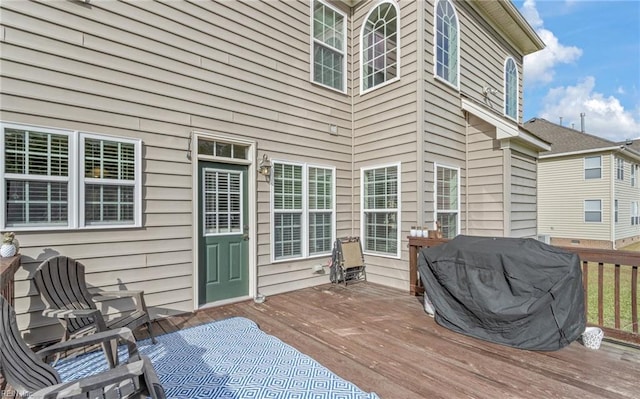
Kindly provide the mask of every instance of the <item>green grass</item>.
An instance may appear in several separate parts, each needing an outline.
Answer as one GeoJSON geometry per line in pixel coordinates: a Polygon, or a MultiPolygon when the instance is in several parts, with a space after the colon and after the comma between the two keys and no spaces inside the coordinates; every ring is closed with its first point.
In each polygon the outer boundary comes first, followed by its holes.
{"type": "MultiPolygon", "coordinates": [[[[631,301],[631,267],[627,266],[621,266],[620,279],[620,330],[632,332],[631,301]]],[[[605,264],[603,276],[603,304],[604,326],[614,328],[615,324],[615,318],[614,307],[615,295],[614,266],[609,264],[605,264]]],[[[589,267],[588,292],[588,322],[598,324],[598,265],[590,262],[589,267]]],[[[640,293],[640,280],[636,292],[640,293]]],[[[640,296],[637,301],[640,310],[640,296]]]]}

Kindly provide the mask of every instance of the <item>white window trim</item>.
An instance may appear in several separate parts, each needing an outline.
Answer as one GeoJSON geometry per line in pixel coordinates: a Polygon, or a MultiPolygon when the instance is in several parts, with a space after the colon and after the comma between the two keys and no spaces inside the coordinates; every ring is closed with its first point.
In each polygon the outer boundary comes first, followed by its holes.
{"type": "Polygon", "coordinates": [[[364,237],[365,227],[364,222],[365,218],[364,199],[364,175],[365,171],[376,169],[380,169],[397,166],[397,180],[398,184],[397,191],[397,205],[396,209],[398,221],[397,234],[396,238],[397,244],[396,254],[389,254],[367,251],[366,248],[366,243],[362,243],[363,254],[385,258],[400,259],[401,257],[401,242],[402,220],[401,206],[402,202],[402,178],[401,162],[396,162],[394,163],[389,163],[364,167],[360,167],[360,231],[361,241],[364,241],[364,237]]]}
{"type": "Polygon", "coordinates": [[[460,19],[454,4],[449,0],[438,0],[434,3],[433,36],[434,40],[433,41],[433,72],[434,78],[459,91],[460,91],[460,71],[461,67],[460,62],[461,57],[460,54],[460,38],[461,34],[460,23],[460,19]],[[456,73],[457,75],[456,79],[457,85],[453,84],[446,79],[439,76],[437,72],[437,17],[437,5],[443,1],[449,2],[454,12],[457,22],[458,27],[457,32],[457,44],[456,42],[457,50],[457,69],[456,73]]]}
{"type": "Polygon", "coordinates": [[[319,254],[309,255],[309,221],[308,190],[309,186],[308,171],[310,167],[332,170],[332,186],[333,190],[332,207],[332,244],[336,240],[336,217],[337,209],[336,200],[337,196],[336,183],[336,168],[332,166],[298,162],[276,159],[271,160],[272,165],[279,164],[302,166],[303,199],[302,197],[302,225],[301,229],[302,239],[302,256],[298,257],[289,257],[280,259],[276,259],[275,254],[275,239],[274,235],[275,219],[275,210],[273,205],[275,202],[275,194],[273,188],[273,183],[271,183],[270,196],[270,233],[272,236],[270,248],[270,253],[271,263],[281,263],[304,259],[312,259],[326,256],[331,254],[331,251],[319,254]]]}
{"type": "Polygon", "coordinates": [[[615,167],[615,179],[618,181],[624,181],[624,172],[625,162],[623,158],[621,157],[614,157],[615,167]]]}
{"type": "Polygon", "coordinates": [[[347,14],[326,1],[322,0],[312,0],[310,3],[310,32],[309,36],[310,44],[310,82],[314,85],[338,92],[338,93],[347,94],[347,26],[349,22],[347,14]],[[342,79],[343,91],[314,80],[315,63],[314,56],[314,45],[316,40],[314,36],[314,2],[317,1],[322,4],[343,16],[343,48],[342,53],[343,57],[342,64],[343,73],[342,79]]]}
{"type": "MultiPolygon", "coordinates": [[[[604,222],[603,207],[603,201],[600,199],[585,199],[583,202],[583,222],[586,223],[591,223],[595,224],[604,222]],[[586,204],[588,201],[592,202],[599,201],[600,205],[599,214],[600,212],[600,220],[599,222],[595,221],[587,221],[586,218],[586,214],[587,210],[586,208],[586,204]]],[[[588,211],[591,212],[597,212],[595,211],[588,211]]]]}
{"type": "Polygon", "coordinates": [[[506,117],[517,122],[518,121],[519,109],[520,105],[519,100],[519,79],[518,64],[516,63],[514,58],[509,56],[505,59],[503,67],[504,85],[503,105],[504,104],[503,112],[506,117]],[[507,84],[508,83],[506,78],[507,72],[507,65],[510,60],[512,60],[514,64],[515,68],[515,82],[516,86],[515,93],[516,98],[515,101],[515,118],[507,114],[507,110],[508,90],[509,88],[507,84]]]}
{"type": "Polygon", "coordinates": [[[360,31],[360,58],[359,63],[360,71],[359,69],[360,77],[360,96],[365,94],[386,86],[398,81],[401,79],[401,28],[400,9],[397,3],[393,0],[382,0],[371,7],[371,8],[364,18],[360,31]],[[363,79],[362,75],[364,70],[363,66],[364,64],[364,52],[363,48],[364,30],[367,21],[374,10],[375,10],[384,3],[389,3],[393,5],[396,10],[396,33],[397,37],[396,50],[397,57],[396,64],[397,76],[378,85],[363,90],[363,79]]]}
{"type": "MultiPolygon", "coordinates": [[[[595,156],[587,156],[583,158],[583,179],[584,181],[593,180],[598,180],[603,178],[603,158],[600,154],[595,156]],[[589,158],[599,158],[600,162],[599,168],[600,170],[600,177],[598,178],[587,178],[586,175],[586,171],[587,169],[586,164],[586,160],[589,158]]],[[[596,169],[594,168],[588,168],[591,169],[596,169]]]]}
{"type": "Polygon", "coordinates": [[[460,182],[461,184],[460,168],[458,167],[434,162],[434,175],[433,182],[434,186],[433,203],[434,204],[433,209],[434,209],[433,213],[434,229],[437,218],[438,213],[452,213],[447,211],[439,212],[437,208],[437,198],[438,193],[437,188],[437,172],[438,168],[445,168],[455,170],[457,171],[457,202],[458,206],[456,224],[457,230],[455,235],[459,235],[461,231],[460,221],[461,219],[461,189],[460,182]]]}
{"type": "MultiPolygon", "coordinates": [[[[69,161],[68,165],[69,173],[68,178],[50,177],[36,178],[35,180],[51,181],[60,180],[68,181],[68,224],[55,226],[38,225],[20,226],[7,226],[6,207],[6,177],[17,177],[11,174],[5,175],[4,161],[0,162],[0,229],[15,231],[53,231],[137,228],[142,227],[142,140],[136,139],[63,129],[59,129],[36,125],[5,122],[0,122],[0,131],[4,132],[4,128],[11,128],[29,130],[36,130],[47,133],[68,135],[69,139],[69,161]],[[92,138],[103,140],[115,141],[134,144],[135,152],[134,211],[134,224],[110,224],[84,225],[84,190],[85,184],[84,171],[84,149],[82,144],[85,138],[92,138]]],[[[0,139],[0,153],[4,159],[5,152],[4,133],[0,139]]]]}

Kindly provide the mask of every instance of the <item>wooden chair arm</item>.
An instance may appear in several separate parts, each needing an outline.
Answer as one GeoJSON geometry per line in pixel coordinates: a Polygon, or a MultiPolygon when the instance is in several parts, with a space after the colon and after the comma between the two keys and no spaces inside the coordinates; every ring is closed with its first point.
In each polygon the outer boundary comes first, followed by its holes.
{"type": "Polygon", "coordinates": [[[68,350],[85,347],[97,344],[101,344],[113,340],[117,340],[126,342],[130,359],[139,359],[140,355],[139,355],[135,338],[131,330],[124,327],[117,329],[104,331],[92,334],[82,337],[60,342],[56,344],[49,346],[35,353],[43,359],[49,355],[68,350]]]}
{"type": "Polygon", "coordinates": [[[114,385],[113,389],[121,382],[141,376],[145,370],[145,362],[141,360],[125,364],[98,374],[93,375],[71,382],[57,384],[40,390],[31,394],[30,398],[40,398],[44,399],[57,398],[73,398],[88,392],[94,391],[109,385],[114,385]]]}
{"type": "Polygon", "coordinates": [[[93,300],[99,302],[106,301],[114,299],[123,298],[131,298],[135,297],[136,301],[135,302],[137,310],[147,313],[147,309],[146,304],[144,300],[144,291],[140,290],[124,290],[120,291],[102,291],[98,292],[93,295],[93,300]]]}

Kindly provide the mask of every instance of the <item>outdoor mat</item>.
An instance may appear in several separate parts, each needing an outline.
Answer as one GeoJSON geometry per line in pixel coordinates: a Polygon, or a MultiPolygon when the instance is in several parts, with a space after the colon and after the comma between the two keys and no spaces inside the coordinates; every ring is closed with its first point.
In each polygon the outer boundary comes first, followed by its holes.
{"type": "MultiPolygon", "coordinates": [[[[353,384],[341,378],[308,356],[303,354],[275,337],[265,333],[251,320],[240,317],[234,317],[159,336],[154,346],[149,339],[138,342],[140,352],[150,357],[169,398],[195,399],[199,398],[268,399],[379,399],[375,393],[366,393],[353,384]]],[[[106,370],[106,363],[102,350],[59,361],[56,368],[64,382],[106,370]]],[[[126,359],[126,348],[120,347],[120,359],[126,359]]]]}

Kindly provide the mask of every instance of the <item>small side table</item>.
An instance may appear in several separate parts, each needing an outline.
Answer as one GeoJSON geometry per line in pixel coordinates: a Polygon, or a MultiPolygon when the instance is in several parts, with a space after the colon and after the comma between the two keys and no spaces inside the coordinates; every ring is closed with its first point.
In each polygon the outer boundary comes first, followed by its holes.
{"type": "Polygon", "coordinates": [[[17,270],[21,264],[21,255],[18,255],[11,257],[4,258],[0,256],[0,293],[10,302],[13,307],[14,303],[14,275],[17,270]]]}

